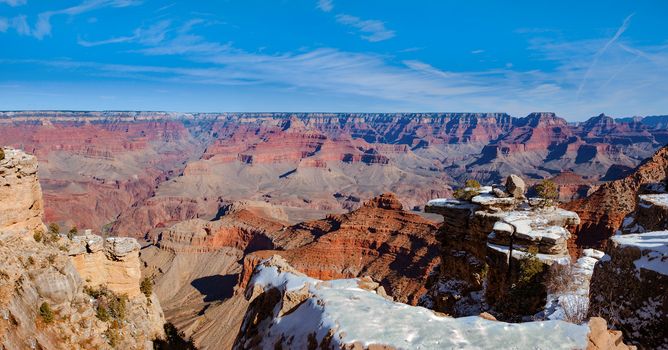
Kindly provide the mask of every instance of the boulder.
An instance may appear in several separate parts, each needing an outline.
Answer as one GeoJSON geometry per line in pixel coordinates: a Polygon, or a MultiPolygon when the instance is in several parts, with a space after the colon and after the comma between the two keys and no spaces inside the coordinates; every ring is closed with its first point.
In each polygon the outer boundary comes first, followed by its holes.
{"type": "Polygon", "coordinates": [[[525,198],[526,186],[525,182],[517,175],[512,174],[507,177],[506,182],[506,191],[515,198],[520,199],[525,198]]]}

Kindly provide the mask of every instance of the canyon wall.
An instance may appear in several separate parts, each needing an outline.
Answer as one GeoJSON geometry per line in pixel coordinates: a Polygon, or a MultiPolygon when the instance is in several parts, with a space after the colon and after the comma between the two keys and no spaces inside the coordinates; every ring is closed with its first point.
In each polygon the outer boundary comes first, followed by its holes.
{"type": "Polygon", "coordinates": [[[89,227],[96,231],[143,237],[153,229],[193,218],[211,219],[216,216],[221,203],[245,200],[265,201],[286,208],[287,222],[292,223],[324,217],[328,213],[342,213],[361,206],[361,200],[389,191],[395,193],[406,209],[421,208],[428,199],[450,195],[452,187],[472,177],[484,182],[498,182],[510,173],[523,174],[530,182],[545,178],[558,177],[562,199],[579,198],[602,181],[621,177],[668,140],[665,123],[644,123],[642,119],[617,120],[601,115],[579,124],[570,124],[552,113],[535,113],[523,118],[515,118],[503,113],[339,113],[246,113],[184,114],[157,112],[26,112],[0,112],[0,143],[21,147],[36,155],[42,165],[41,185],[44,190],[46,219],[67,226],[89,227]]]}

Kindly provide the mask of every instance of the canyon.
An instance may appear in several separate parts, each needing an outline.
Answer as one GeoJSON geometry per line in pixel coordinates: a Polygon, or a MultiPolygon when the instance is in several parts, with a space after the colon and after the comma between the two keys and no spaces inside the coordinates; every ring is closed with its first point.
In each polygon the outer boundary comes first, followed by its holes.
{"type": "Polygon", "coordinates": [[[563,200],[582,198],[592,192],[603,182],[623,177],[668,141],[667,123],[656,123],[657,117],[616,119],[601,114],[581,123],[569,123],[552,113],[533,113],[523,119],[500,113],[240,113],[200,114],[153,112],[111,112],[22,111],[0,113],[0,144],[16,147],[35,155],[42,165],[41,186],[43,190],[46,221],[69,227],[89,228],[98,233],[144,237],[155,229],[193,218],[214,219],[221,208],[238,201],[247,200],[271,203],[284,213],[280,219],[291,224],[357,208],[367,199],[385,192],[394,192],[406,209],[421,209],[428,199],[447,196],[467,179],[475,179],[484,183],[500,182],[509,173],[521,174],[531,184],[544,178],[554,178],[563,200]]]}
{"type": "Polygon", "coordinates": [[[154,112],[1,112],[0,143],[21,147],[36,156],[5,147],[0,164],[3,200],[0,212],[1,251],[11,267],[7,287],[28,277],[27,291],[9,299],[8,311],[22,320],[0,329],[11,348],[40,318],[32,304],[47,299],[59,316],[58,329],[37,324],[36,338],[25,338],[45,348],[57,348],[57,344],[108,346],[115,334],[133,334],[120,345],[145,349],[167,338],[201,349],[292,347],[343,349],[405,348],[420,344],[477,348],[494,346],[480,334],[497,334],[508,348],[530,343],[552,348],[623,349],[667,344],[660,331],[665,325],[665,235],[668,213],[665,208],[668,130],[654,118],[615,119],[602,115],[581,123],[569,123],[551,113],[534,113],[522,119],[499,113],[385,114],[253,113],[192,114],[154,112]],[[102,304],[112,295],[125,296],[130,309],[124,328],[110,327],[82,302],[87,295],[102,304]],[[37,232],[52,231],[41,221],[85,229],[84,234],[55,235],[49,244],[37,242],[37,232]],[[543,179],[554,180],[556,200],[535,198],[543,179]],[[38,259],[44,271],[31,272],[15,252],[38,259]],[[386,324],[408,335],[398,339],[376,325],[386,324]],[[631,281],[632,288],[606,288],[619,278],[631,281]],[[456,343],[444,343],[444,334],[467,334],[456,343]],[[76,327],[68,323],[82,318],[87,321],[76,327]],[[634,306],[616,302],[618,294],[634,306]],[[67,329],[89,335],[84,340],[67,329]],[[363,328],[355,319],[370,321],[363,328]],[[629,290],[646,290],[637,296],[629,290]]]}

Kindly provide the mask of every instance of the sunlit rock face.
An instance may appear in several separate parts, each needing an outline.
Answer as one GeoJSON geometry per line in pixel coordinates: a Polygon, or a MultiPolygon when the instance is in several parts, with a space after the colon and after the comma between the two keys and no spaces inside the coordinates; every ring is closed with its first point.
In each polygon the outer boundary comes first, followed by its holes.
{"type": "Polygon", "coordinates": [[[21,151],[9,148],[4,148],[4,159],[0,160],[0,233],[7,234],[20,232],[25,235],[32,235],[35,230],[44,230],[42,219],[44,211],[41,188],[37,174],[38,166],[36,158],[21,151]]]}
{"type": "Polygon", "coordinates": [[[54,232],[45,232],[42,220],[42,197],[37,179],[37,164],[35,158],[17,150],[5,149],[5,158],[0,163],[3,184],[0,188],[3,196],[1,203],[5,208],[0,220],[0,349],[110,349],[117,347],[136,349],[153,349],[153,340],[164,337],[164,319],[156,294],[141,293],[139,286],[141,280],[138,243],[133,238],[111,238],[105,241],[100,236],[70,237],[54,232]],[[107,297],[121,300],[113,319],[101,317],[100,310],[101,301],[87,287],[101,290],[108,287],[107,297]]]}

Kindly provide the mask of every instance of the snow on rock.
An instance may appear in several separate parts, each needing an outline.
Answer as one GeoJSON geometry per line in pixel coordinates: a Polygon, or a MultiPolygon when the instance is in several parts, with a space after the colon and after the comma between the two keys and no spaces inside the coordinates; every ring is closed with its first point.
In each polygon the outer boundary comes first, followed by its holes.
{"type": "Polygon", "coordinates": [[[610,239],[621,248],[633,247],[641,251],[641,258],[634,260],[634,265],[638,270],[643,269],[651,270],[659,273],[663,275],[668,275],[668,230],[638,234],[633,234],[614,236],[610,239]]]}
{"type": "Polygon", "coordinates": [[[624,331],[624,337],[635,344],[640,344],[647,349],[668,349],[668,291],[668,230],[644,233],[612,236],[606,248],[605,255],[595,266],[591,282],[589,315],[597,315],[613,321],[624,331]]]}
{"type": "MultiPolygon", "coordinates": [[[[319,346],[330,349],[340,349],[353,346],[383,345],[399,349],[529,349],[583,349],[587,347],[589,330],[588,325],[576,325],[561,321],[548,321],[514,324],[488,320],[477,316],[453,318],[438,315],[427,309],[389,301],[376,293],[360,288],[357,279],[339,280],[323,282],[277,267],[266,261],[258,266],[248,288],[255,294],[245,318],[236,344],[236,348],[284,348],[305,349],[319,346]],[[283,313],[286,303],[294,307],[283,313]]],[[[282,258],[273,257],[274,263],[282,258]]]]}

